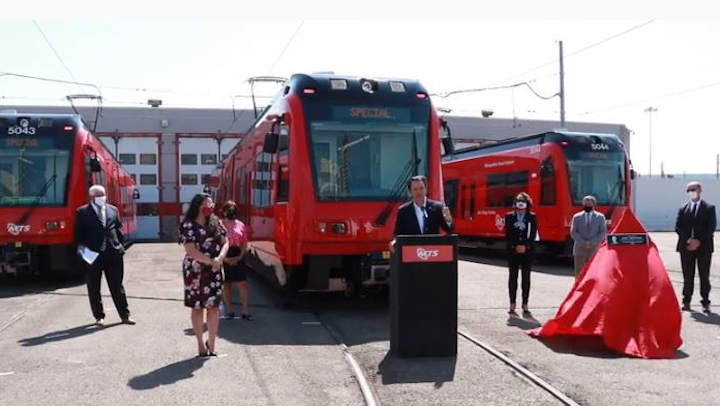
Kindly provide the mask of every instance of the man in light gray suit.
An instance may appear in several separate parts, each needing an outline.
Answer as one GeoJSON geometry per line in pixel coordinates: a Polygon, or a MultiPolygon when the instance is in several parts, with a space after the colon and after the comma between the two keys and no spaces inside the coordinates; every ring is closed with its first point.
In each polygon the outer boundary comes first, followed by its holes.
{"type": "Polygon", "coordinates": [[[571,235],[574,241],[573,249],[575,276],[577,277],[580,273],[589,259],[606,236],[607,228],[605,216],[601,213],[594,210],[596,203],[595,197],[586,195],[583,199],[583,211],[576,213],[573,217],[571,227],[571,235]]]}

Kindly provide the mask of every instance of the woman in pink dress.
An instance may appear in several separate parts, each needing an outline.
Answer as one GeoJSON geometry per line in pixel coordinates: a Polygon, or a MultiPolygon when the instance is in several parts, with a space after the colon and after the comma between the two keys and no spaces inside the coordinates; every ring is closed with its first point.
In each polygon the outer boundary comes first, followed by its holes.
{"type": "Polygon", "coordinates": [[[243,320],[250,321],[254,318],[250,315],[249,302],[249,290],[247,280],[247,266],[244,259],[247,248],[248,239],[247,230],[243,222],[237,219],[237,206],[234,201],[230,200],[222,206],[222,225],[226,231],[230,247],[227,256],[224,261],[224,266],[225,276],[223,290],[223,298],[225,305],[226,318],[234,318],[235,314],[233,309],[232,294],[232,285],[235,284],[240,292],[242,311],[241,317],[243,320]]]}

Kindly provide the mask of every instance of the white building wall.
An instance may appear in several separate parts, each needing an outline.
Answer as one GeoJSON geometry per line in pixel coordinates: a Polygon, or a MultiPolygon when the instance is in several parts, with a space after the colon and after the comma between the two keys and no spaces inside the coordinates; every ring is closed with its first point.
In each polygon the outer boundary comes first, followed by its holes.
{"type": "MultiPolygon", "coordinates": [[[[635,208],[637,216],[648,231],[674,231],[675,222],[679,207],[687,203],[686,184],[695,179],[689,178],[656,178],[640,177],[635,180],[635,208]]],[[[720,204],[720,180],[714,179],[700,180],[703,189],[702,198],[707,201],[714,204],[720,204]]]]}
{"type": "MultiPolygon", "coordinates": [[[[125,137],[121,135],[118,140],[117,149],[117,158],[135,181],[136,187],[140,194],[137,204],[144,204],[149,209],[144,211],[143,215],[137,215],[137,230],[133,238],[138,239],[159,239],[159,219],[156,207],[159,202],[159,173],[158,169],[159,161],[159,146],[157,137],[125,137]]],[[[112,137],[99,137],[109,150],[115,153],[115,142],[112,137]]]]}
{"type": "MultiPolygon", "coordinates": [[[[180,164],[178,170],[180,182],[180,203],[188,203],[196,193],[202,193],[205,183],[205,177],[209,175],[214,171],[218,164],[218,145],[216,140],[211,138],[180,137],[179,142],[180,164]]],[[[220,151],[222,159],[237,143],[239,139],[233,138],[221,140],[220,151]]]]}

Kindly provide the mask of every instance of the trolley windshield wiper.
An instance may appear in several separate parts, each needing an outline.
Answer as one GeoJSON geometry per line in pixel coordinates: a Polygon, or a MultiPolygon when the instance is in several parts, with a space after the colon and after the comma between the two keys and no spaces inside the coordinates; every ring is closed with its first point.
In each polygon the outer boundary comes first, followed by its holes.
{"type": "Polygon", "coordinates": [[[47,191],[50,187],[55,181],[58,175],[53,174],[46,182],[42,188],[35,196],[30,204],[28,208],[19,219],[17,224],[25,224],[25,222],[31,213],[34,209],[34,208],[38,206],[40,201],[40,197],[44,196],[47,191]]]}
{"type": "Polygon", "coordinates": [[[625,181],[622,175],[622,168],[618,165],[618,178],[613,191],[613,198],[607,203],[612,204],[614,203],[618,205],[622,205],[623,201],[623,194],[625,187],[625,181]]]}
{"type": "Polygon", "coordinates": [[[393,206],[402,195],[403,191],[406,186],[406,180],[412,175],[418,175],[418,168],[421,160],[418,156],[417,144],[415,131],[413,131],[413,137],[412,141],[413,149],[413,154],[410,160],[406,163],[397,179],[396,180],[393,188],[388,198],[388,203],[382,209],[373,223],[374,226],[385,226],[392,211],[393,206]]]}

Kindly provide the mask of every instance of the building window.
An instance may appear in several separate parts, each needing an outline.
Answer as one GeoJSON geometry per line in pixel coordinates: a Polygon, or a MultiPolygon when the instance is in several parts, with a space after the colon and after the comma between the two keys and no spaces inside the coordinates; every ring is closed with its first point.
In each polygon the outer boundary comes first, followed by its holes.
{"type": "Polygon", "coordinates": [[[181,164],[184,165],[197,165],[197,154],[182,154],[181,157],[181,164]]]}
{"type": "Polygon", "coordinates": [[[222,160],[225,160],[228,156],[228,154],[222,154],[222,160]]]}
{"type": "Polygon", "coordinates": [[[207,185],[211,176],[210,174],[204,174],[202,175],[201,176],[201,184],[203,185],[207,185]]]}
{"type": "Polygon", "coordinates": [[[213,154],[201,154],[201,164],[204,165],[217,165],[218,161],[217,160],[217,155],[213,154]]]}
{"type": "Polygon", "coordinates": [[[136,213],[140,216],[158,216],[158,203],[137,203],[136,213]]]}
{"type": "Polygon", "coordinates": [[[140,185],[156,185],[157,183],[157,176],[154,174],[140,174],[140,185]]]}
{"type": "Polygon", "coordinates": [[[197,185],[198,183],[198,175],[196,174],[182,174],[181,177],[181,185],[197,185]]]}
{"type": "Polygon", "coordinates": [[[153,153],[144,153],[146,154],[141,153],[140,156],[140,164],[143,165],[156,165],[157,163],[157,155],[153,153]]]}
{"type": "Polygon", "coordinates": [[[124,165],[135,165],[136,163],[136,154],[132,153],[120,153],[119,156],[119,162],[124,165]]]}

